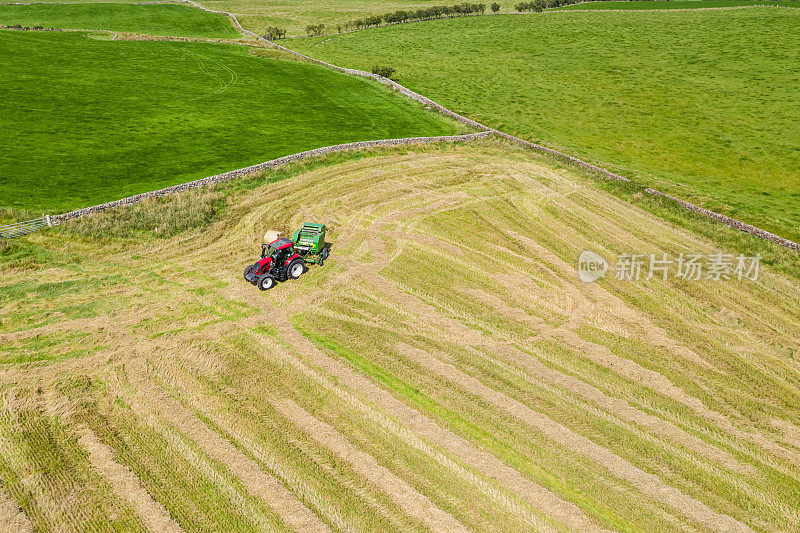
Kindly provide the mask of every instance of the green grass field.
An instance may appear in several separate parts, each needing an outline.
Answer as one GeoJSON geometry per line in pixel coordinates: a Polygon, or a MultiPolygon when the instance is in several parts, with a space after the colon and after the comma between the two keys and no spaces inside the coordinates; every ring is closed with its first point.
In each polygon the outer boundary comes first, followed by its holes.
{"type": "Polygon", "coordinates": [[[763,1],[759,0],[672,0],[668,1],[662,0],[636,0],[618,1],[605,1],[584,2],[550,9],[567,10],[656,10],[689,9],[735,7],[763,5],[770,6],[798,7],[798,3],[794,0],[763,1]]]}
{"type": "Polygon", "coordinates": [[[714,253],[719,245],[597,188],[593,179],[515,146],[489,141],[471,145],[404,148],[330,157],[327,162],[307,162],[266,175],[90,218],[14,240],[31,251],[28,263],[0,262],[0,435],[1,517],[15,519],[19,530],[230,531],[278,530],[405,531],[432,529],[494,531],[748,531],[786,531],[800,528],[800,365],[800,290],[796,281],[765,267],[756,281],[617,280],[613,271],[593,285],[579,281],[574,268],[581,249],[592,248],[612,261],[618,253],[714,253]],[[244,266],[255,259],[265,229],[292,230],[307,219],[327,223],[334,246],[326,264],[263,294],[240,278],[244,266]],[[138,214],[167,221],[222,194],[228,206],[210,221],[170,237],[139,227],[138,214]]]}
{"type": "Polygon", "coordinates": [[[77,29],[96,29],[164,36],[224,38],[236,38],[240,36],[234,29],[227,17],[205,12],[186,5],[140,5],[117,3],[91,3],[87,4],[46,4],[6,5],[0,6],[0,25],[42,26],[48,28],[77,29]]]}
{"type": "MultiPolygon", "coordinates": [[[[137,0],[73,0],[70,2],[63,2],[63,0],[40,0],[42,1],[33,2],[33,4],[47,4],[51,5],[68,4],[94,4],[98,3],[103,4],[120,4],[137,3],[142,4],[144,3],[137,0]]],[[[8,2],[8,4],[13,4],[13,2],[8,2]]],[[[23,4],[25,2],[19,2],[23,4]]]]}
{"type": "Polygon", "coordinates": [[[0,195],[3,205],[53,213],[95,204],[253,164],[284,155],[327,145],[362,140],[457,133],[460,127],[369,81],[347,76],[311,64],[254,56],[240,46],[192,43],[100,41],[80,33],[70,34],[0,31],[0,68],[5,74],[0,81],[0,137],[5,145],[0,165],[0,195]]]}
{"type": "Polygon", "coordinates": [[[795,67],[800,61],[800,10],[756,8],[738,11],[654,13],[550,13],[533,16],[474,17],[403,25],[322,38],[293,40],[290,47],[340,65],[367,69],[375,63],[396,67],[398,81],[456,111],[504,131],[566,151],[646,183],[796,240],[800,239],[800,127],[800,75],[795,67]]]}

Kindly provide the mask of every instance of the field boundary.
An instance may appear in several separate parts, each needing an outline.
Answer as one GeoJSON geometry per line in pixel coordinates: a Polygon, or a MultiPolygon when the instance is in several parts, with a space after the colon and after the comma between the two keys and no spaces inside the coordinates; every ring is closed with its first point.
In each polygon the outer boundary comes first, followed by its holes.
{"type": "Polygon", "coordinates": [[[488,137],[492,132],[485,131],[476,133],[450,136],[418,137],[363,141],[327,146],[281,157],[246,167],[148,192],[138,194],[117,200],[72,211],[50,217],[53,222],[58,223],[114,208],[135,204],[151,198],[158,198],[217,183],[228,181],[263,170],[278,167],[286,164],[321,155],[332,153],[357,150],[375,147],[392,146],[416,144],[427,144],[441,142],[468,142],[488,137]]]}
{"type": "Polygon", "coordinates": [[[48,227],[52,226],[53,218],[48,215],[44,214],[39,218],[18,222],[0,226],[0,237],[5,238],[12,238],[28,234],[39,230],[47,226],[48,227]]]}
{"type": "MultiPolygon", "coordinates": [[[[698,7],[668,7],[653,9],[591,9],[567,8],[561,7],[544,9],[541,13],[568,12],[638,12],[661,11],[673,12],[678,11],[700,11],[723,10],[762,7],[797,8],[798,6],[755,2],[751,4],[734,6],[698,7]]],[[[578,2],[570,5],[576,6],[585,5],[603,4],[609,0],[588,0],[590,1],[578,2]]],[[[664,1],[665,6],[669,4],[669,1],[664,1]]],[[[637,0],[627,0],[632,2],[637,0]]]]}
{"type": "MultiPolygon", "coordinates": [[[[599,12],[644,13],[657,11],[661,12],[696,11],[706,11],[756,8],[761,7],[798,8],[798,6],[766,4],[751,4],[753,5],[733,6],[705,7],[696,8],[692,7],[677,8],[631,9],[582,9],[546,8],[539,12],[533,11],[501,11],[496,13],[474,14],[451,16],[419,20],[412,20],[396,23],[382,23],[377,26],[372,26],[339,31],[326,35],[332,36],[390,27],[405,24],[425,23],[444,20],[486,16],[490,17],[506,15],[523,16],[531,16],[552,13],[590,13],[599,12]]],[[[568,5],[577,5],[609,2],[609,0],[596,0],[592,2],[584,2],[568,5]]],[[[238,13],[237,16],[262,16],[258,14],[238,13]]],[[[639,0],[624,0],[630,2],[635,2],[639,0]]],[[[666,4],[670,0],[662,0],[666,4]]]]}

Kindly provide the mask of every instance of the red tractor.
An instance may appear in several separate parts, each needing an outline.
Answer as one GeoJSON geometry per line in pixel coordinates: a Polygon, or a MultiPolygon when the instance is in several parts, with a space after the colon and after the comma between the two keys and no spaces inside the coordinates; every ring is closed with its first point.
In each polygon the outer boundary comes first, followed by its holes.
{"type": "Polygon", "coordinates": [[[297,279],[306,271],[305,260],[294,250],[294,242],[287,238],[280,238],[268,244],[262,244],[261,259],[246,268],[244,274],[244,279],[264,291],[271,289],[278,281],[282,282],[288,279],[297,279]]]}

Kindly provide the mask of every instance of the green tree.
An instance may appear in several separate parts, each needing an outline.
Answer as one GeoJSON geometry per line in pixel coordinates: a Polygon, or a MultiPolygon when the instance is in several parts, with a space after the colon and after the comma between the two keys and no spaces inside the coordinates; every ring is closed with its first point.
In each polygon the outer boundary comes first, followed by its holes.
{"type": "Polygon", "coordinates": [[[275,27],[267,27],[265,35],[264,33],[264,38],[268,40],[275,40],[285,38],[286,34],[286,30],[281,28],[275,27]]]}
{"type": "Polygon", "coordinates": [[[376,65],[372,67],[372,73],[387,78],[391,78],[394,73],[395,73],[395,69],[388,66],[384,66],[376,65]]]}
{"type": "Polygon", "coordinates": [[[321,35],[323,30],[325,26],[324,24],[319,24],[317,25],[308,25],[306,28],[307,35],[312,36],[312,35],[317,36],[321,35]]]}

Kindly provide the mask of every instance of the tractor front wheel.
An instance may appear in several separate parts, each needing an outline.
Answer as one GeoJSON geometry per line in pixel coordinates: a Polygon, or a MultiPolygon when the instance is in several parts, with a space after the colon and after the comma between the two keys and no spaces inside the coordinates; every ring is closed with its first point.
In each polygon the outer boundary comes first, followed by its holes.
{"type": "Polygon", "coordinates": [[[244,278],[246,281],[250,281],[250,279],[248,279],[249,275],[253,273],[254,269],[254,267],[255,266],[251,265],[247,267],[246,267],[244,271],[244,278]]]}
{"type": "Polygon", "coordinates": [[[291,263],[287,269],[288,277],[292,279],[298,279],[305,271],[305,263],[301,260],[296,260],[291,263]]]}
{"type": "Polygon", "coordinates": [[[257,285],[260,290],[265,291],[270,289],[275,286],[275,279],[269,276],[263,276],[258,280],[257,285]]]}

